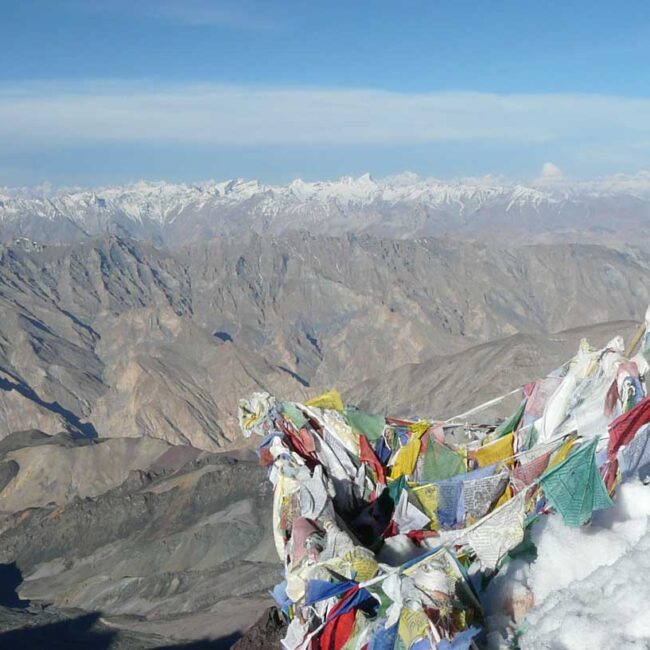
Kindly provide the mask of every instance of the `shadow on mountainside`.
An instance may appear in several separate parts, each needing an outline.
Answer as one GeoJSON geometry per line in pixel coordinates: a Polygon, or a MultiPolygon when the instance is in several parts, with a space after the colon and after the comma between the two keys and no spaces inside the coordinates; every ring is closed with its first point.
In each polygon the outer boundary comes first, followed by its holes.
{"type": "MultiPolygon", "coordinates": [[[[29,606],[29,601],[19,601],[14,587],[2,593],[4,600],[0,607],[0,624],[5,630],[0,632],[0,650],[40,650],[46,648],[50,650],[141,650],[145,648],[156,650],[245,650],[276,650],[286,631],[286,624],[275,606],[265,610],[258,621],[244,633],[236,632],[214,639],[180,642],[166,642],[159,636],[116,628],[108,628],[98,612],[91,612],[72,617],[54,608],[42,608],[29,606]]],[[[11,576],[11,582],[15,583],[15,576],[11,576]]],[[[0,571],[0,579],[5,577],[0,571]]],[[[1,565],[8,568],[12,565],[1,565]]],[[[15,569],[19,577],[20,572],[15,569]]]]}
{"type": "Polygon", "coordinates": [[[0,564],[0,606],[18,609],[24,609],[28,607],[30,603],[26,600],[21,600],[17,592],[17,587],[22,583],[23,579],[21,571],[17,568],[16,563],[10,564],[0,564]]]}
{"type": "Polygon", "coordinates": [[[25,626],[20,628],[0,633],[0,650],[7,650],[20,648],[22,650],[41,650],[45,647],[49,650],[85,649],[90,650],[106,650],[110,648],[116,632],[109,630],[99,630],[94,628],[100,618],[100,613],[90,613],[74,618],[32,627],[25,626]]]}
{"type": "Polygon", "coordinates": [[[286,632],[287,624],[277,607],[272,606],[264,610],[257,621],[247,630],[242,634],[236,632],[215,640],[207,640],[172,646],[165,646],[177,650],[227,650],[231,648],[235,650],[274,650],[280,647],[280,642],[286,632]]]}
{"type": "Polygon", "coordinates": [[[26,398],[34,402],[40,406],[62,417],[68,423],[72,430],[80,433],[84,436],[90,438],[97,438],[98,434],[94,426],[88,422],[82,422],[77,415],[57,402],[47,402],[37,395],[37,394],[31,387],[19,382],[12,382],[6,379],[0,378],[0,390],[10,391],[14,390],[26,398]]]}
{"type": "MultiPolygon", "coordinates": [[[[243,636],[239,632],[235,632],[228,635],[212,640],[202,640],[174,645],[161,646],[155,650],[228,650],[233,647],[236,642],[243,636]]],[[[271,646],[274,648],[278,648],[278,644],[271,646]]]]}

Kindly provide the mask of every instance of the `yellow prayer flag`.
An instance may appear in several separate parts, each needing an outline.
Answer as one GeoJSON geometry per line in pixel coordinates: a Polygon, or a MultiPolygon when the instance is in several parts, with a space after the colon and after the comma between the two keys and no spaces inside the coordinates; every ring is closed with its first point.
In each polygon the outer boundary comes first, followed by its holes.
{"type": "Polygon", "coordinates": [[[493,509],[496,509],[511,499],[513,495],[513,489],[509,483],[505,490],[501,496],[497,501],[493,509]]]}
{"type": "Polygon", "coordinates": [[[318,396],[306,401],[304,405],[318,408],[334,410],[342,412],[344,409],[344,405],[341,396],[337,390],[333,389],[318,396]]]}
{"type": "Polygon", "coordinates": [[[431,519],[430,528],[434,530],[438,528],[439,524],[437,517],[438,502],[439,498],[438,487],[433,484],[428,484],[414,489],[415,494],[426,515],[431,519]]]}
{"type": "Polygon", "coordinates": [[[355,550],[349,552],[344,556],[344,560],[349,561],[351,567],[356,574],[355,579],[360,583],[373,578],[377,574],[378,568],[378,564],[376,560],[355,550]]]}
{"type": "Polygon", "coordinates": [[[575,436],[571,436],[555,453],[551,458],[547,467],[546,471],[562,462],[567,457],[573,446],[575,441],[575,436]]]}
{"type": "Polygon", "coordinates": [[[391,471],[391,478],[396,479],[403,475],[412,475],[420,452],[421,444],[419,437],[413,436],[407,444],[399,450],[396,456],[394,464],[391,471]]]}
{"type": "Polygon", "coordinates": [[[506,459],[513,456],[513,449],[514,433],[511,433],[477,449],[472,452],[474,458],[478,463],[479,467],[485,467],[506,459]]]}
{"type": "Polygon", "coordinates": [[[407,649],[415,640],[426,637],[428,633],[428,620],[422,609],[411,609],[405,606],[401,612],[398,627],[398,635],[400,640],[404,645],[407,649]]]}
{"type": "Polygon", "coordinates": [[[459,630],[464,630],[469,627],[468,614],[471,616],[471,610],[462,609],[462,610],[454,609],[452,615],[452,619],[456,628],[459,630]]]}
{"type": "Polygon", "coordinates": [[[419,421],[412,424],[408,427],[414,437],[420,438],[428,431],[431,426],[429,422],[425,421],[419,421]]]}

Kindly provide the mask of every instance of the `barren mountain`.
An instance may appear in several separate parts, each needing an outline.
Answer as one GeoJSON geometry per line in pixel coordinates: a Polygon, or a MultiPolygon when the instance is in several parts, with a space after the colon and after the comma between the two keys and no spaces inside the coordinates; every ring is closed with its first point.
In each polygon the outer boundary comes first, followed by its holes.
{"type": "MultiPolygon", "coordinates": [[[[62,435],[51,437],[28,431],[4,439],[0,462],[17,466],[15,478],[1,489],[0,562],[16,567],[24,581],[18,587],[17,597],[26,604],[31,601],[32,613],[40,620],[39,605],[50,603],[66,611],[100,612],[110,628],[133,629],[147,638],[123,647],[153,647],[184,639],[228,636],[249,626],[268,602],[268,590],[277,582],[279,570],[269,527],[271,499],[264,472],[257,462],[212,454],[186,446],[175,447],[152,439],[74,440],[62,435]]],[[[3,642],[3,616],[0,610],[0,647],[3,642]]]]}
{"type": "Polygon", "coordinates": [[[213,451],[229,443],[236,431],[234,416],[238,397],[259,387],[296,399],[334,385],[344,390],[365,381],[386,378],[400,366],[458,352],[478,344],[518,333],[542,335],[590,323],[639,318],[640,307],[650,300],[647,278],[650,256],[643,252],[582,245],[540,245],[510,248],[433,239],[389,240],[352,236],[337,238],[294,233],[278,239],[254,235],[219,239],[174,250],[163,250],[144,243],[111,237],[78,244],[25,249],[20,245],[4,246],[0,254],[0,435],[32,428],[50,433],[65,430],[92,437],[149,436],[213,451]]]}
{"type": "MultiPolygon", "coordinates": [[[[631,340],[638,327],[638,321],[618,321],[577,328],[549,335],[517,334],[466,349],[456,354],[435,356],[419,363],[406,364],[395,369],[390,373],[361,383],[346,392],[345,398],[370,412],[391,413],[397,416],[407,417],[416,415],[444,421],[516,389],[535,378],[544,376],[576,354],[580,340],[586,338],[594,347],[602,347],[615,336],[622,334],[627,341],[631,340]]],[[[470,418],[481,421],[507,416],[515,410],[521,398],[520,394],[516,394],[470,418]]]]}

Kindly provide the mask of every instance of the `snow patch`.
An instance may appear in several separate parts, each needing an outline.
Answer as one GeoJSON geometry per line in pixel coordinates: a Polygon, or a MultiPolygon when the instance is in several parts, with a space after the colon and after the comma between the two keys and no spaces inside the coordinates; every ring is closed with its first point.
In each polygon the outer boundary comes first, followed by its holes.
{"type": "Polygon", "coordinates": [[[650,601],[650,487],[636,481],[621,486],[613,509],[596,513],[590,526],[575,529],[567,528],[557,516],[543,517],[532,528],[532,540],[537,548],[537,559],[529,565],[523,560],[514,561],[494,578],[485,595],[491,630],[489,639],[491,648],[505,648],[504,628],[509,621],[501,612],[512,607],[512,603],[530,603],[532,607],[519,622],[522,633],[519,643],[521,650],[560,649],[582,650],[605,649],[647,649],[650,636],[650,618],[638,613],[644,609],[639,605],[650,601]]]}

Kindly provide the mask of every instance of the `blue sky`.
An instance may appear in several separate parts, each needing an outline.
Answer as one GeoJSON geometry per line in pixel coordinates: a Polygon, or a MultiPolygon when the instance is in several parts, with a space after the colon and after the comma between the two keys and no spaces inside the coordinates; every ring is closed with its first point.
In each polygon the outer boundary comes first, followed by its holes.
{"type": "Polygon", "coordinates": [[[355,175],[368,171],[379,176],[409,169],[423,175],[450,177],[498,174],[524,179],[534,179],[545,162],[553,162],[569,177],[581,178],[650,168],[650,10],[646,2],[465,0],[335,1],[175,0],[0,0],[0,186],[42,183],[96,185],[140,179],[193,180],[242,176],[273,182],[355,175]]]}

